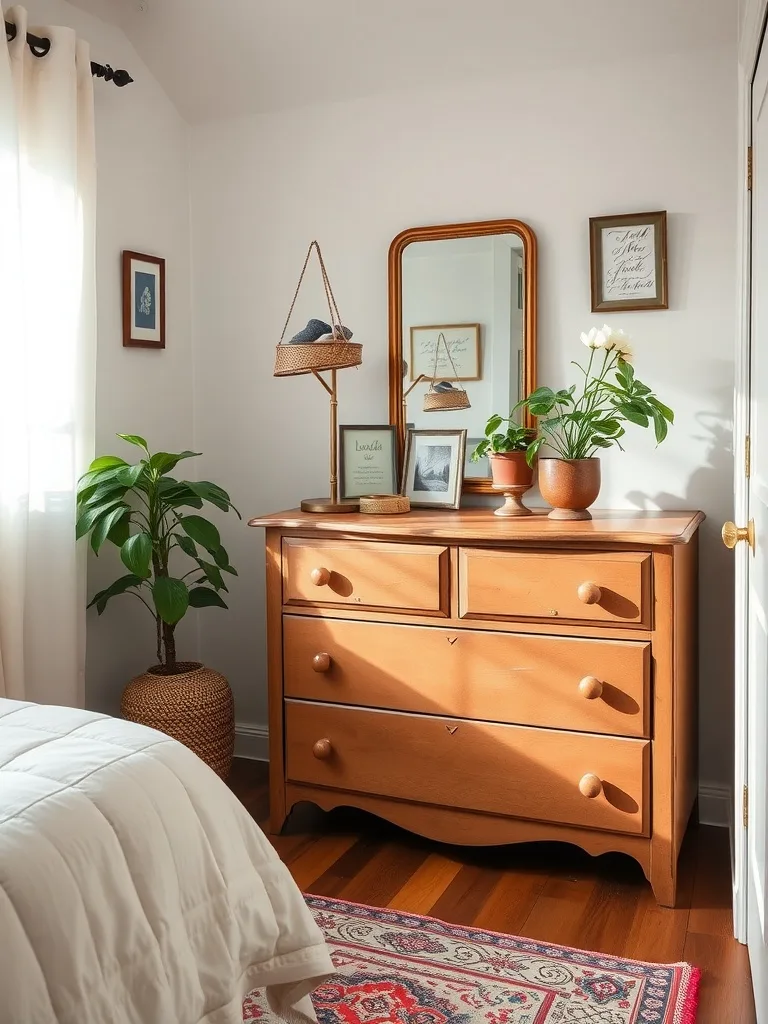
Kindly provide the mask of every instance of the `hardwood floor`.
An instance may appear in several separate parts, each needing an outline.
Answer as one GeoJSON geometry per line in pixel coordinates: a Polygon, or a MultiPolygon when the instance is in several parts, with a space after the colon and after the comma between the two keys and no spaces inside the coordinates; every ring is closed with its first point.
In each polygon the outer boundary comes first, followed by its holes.
{"type": "MultiPolygon", "coordinates": [[[[638,865],[619,853],[594,859],[579,849],[559,844],[536,844],[484,849],[447,846],[428,841],[357,810],[343,809],[326,814],[307,804],[296,807],[281,836],[269,837],[302,891],[432,916],[449,921],[636,959],[663,962],[689,961],[703,969],[698,1024],[755,1024],[747,950],[732,938],[730,859],[727,830],[691,825],[682,852],[679,906],[673,910],[658,907],[638,865]]],[[[229,784],[255,819],[265,828],[268,811],[268,765],[236,759],[229,784]]]]}

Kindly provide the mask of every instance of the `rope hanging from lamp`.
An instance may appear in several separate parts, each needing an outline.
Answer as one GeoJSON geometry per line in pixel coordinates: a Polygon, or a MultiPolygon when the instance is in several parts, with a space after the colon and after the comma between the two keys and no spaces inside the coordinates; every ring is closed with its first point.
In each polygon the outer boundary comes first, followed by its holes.
{"type": "MultiPolygon", "coordinates": [[[[91,71],[93,76],[114,82],[116,86],[123,87],[134,81],[128,72],[122,69],[115,70],[109,65],[103,65],[91,60],[91,71]]],[[[51,50],[51,40],[46,37],[39,37],[27,32],[26,41],[35,57],[43,57],[51,50]]],[[[17,29],[15,24],[5,21],[6,40],[11,41],[16,38],[17,29]]]]}

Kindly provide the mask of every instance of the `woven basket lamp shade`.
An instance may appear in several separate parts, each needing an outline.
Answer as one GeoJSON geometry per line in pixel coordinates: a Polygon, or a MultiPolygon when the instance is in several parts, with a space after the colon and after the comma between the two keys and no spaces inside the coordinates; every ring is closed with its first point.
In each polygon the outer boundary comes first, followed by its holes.
{"type": "Polygon", "coordinates": [[[343,333],[342,321],[330,284],[322,255],[317,241],[313,241],[308,250],[296,290],[276,352],[274,376],[278,377],[313,374],[330,395],[330,459],[329,498],[302,499],[301,511],[317,513],[356,512],[360,505],[352,502],[339,502],[338,497],[337,457],[338,410],[336,371],[362,364],[362,345],[348,340],[343,333]],[[330,322],[332,326],[332,338],[325,340],[307,343],[285,343],[284,338],[312,252],[317,254],[328,304],[330,322]],[[330,372],[330,385],[319,373],[330,372]]]}
{"type": "Polygon", "coordinates": [[[458,374],[448,345],[445,336],[441,330],[438,336],[435,348],[435,360],[429,388],[424,397],[423,411],[456,411],[471,408],[470,403],[466,390],[461,387],[456,388],[451,386],[450,390],[438,391],[435,382],[438,378],[438,364],[441,341],[453,372],[452,380],[458,380],[458,374]]]}
{"type": "MultiPolygon", "coordinates": [[[[403,424],[407,424],[407,398],[411,391],[423,380],[430,380],[430,386],[424,396],[423,407],[423,412],[438,411],[460,411],[471,407],[468,395],[465,389],[452,387],[446,391],[436,391],[435,381],[439,379],[437,375],[440,342],[444,345],[447,356],[453,370],[453,379],[459,379],[444,335],[441,331],[437,340],[435,351],[435,361],[432,377],[422,374],[402,393],[403,424]]],[[[407,372],[407,365],[403,362],[403,377],[407,372]]]]}

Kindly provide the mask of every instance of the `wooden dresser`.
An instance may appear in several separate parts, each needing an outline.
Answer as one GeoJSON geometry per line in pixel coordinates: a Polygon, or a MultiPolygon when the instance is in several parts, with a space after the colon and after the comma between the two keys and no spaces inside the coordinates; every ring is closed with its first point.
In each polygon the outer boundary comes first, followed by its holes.
{"type": "Polygon", "coordinates": [[[502,520],[484,508],[452,512],[416,511],[403,516],[315,515],[292,511],[252,520],[250,526],[266,527],[271,829],[278,832],[295,803],[309,800],[327,810],[343,804],[363,808],[421,834],[450,843],[482,845],[549,839],[571,842],[594,854],[620,850],[639,861],[660,904],[675,905],[678,853],[697,791],[696,733],[697,529],[704,516],[696,512],[634,513],[595,512],[592,522],[555,522],[543,516],[502,520]]]}

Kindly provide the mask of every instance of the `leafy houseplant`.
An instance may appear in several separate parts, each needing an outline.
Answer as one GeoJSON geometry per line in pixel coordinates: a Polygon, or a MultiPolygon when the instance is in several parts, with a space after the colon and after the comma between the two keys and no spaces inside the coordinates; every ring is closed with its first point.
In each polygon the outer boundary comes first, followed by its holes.
{"type": "Polygon", "coordinates": [[[517,407],[505,418],[498,414],[491,415],[484,430],[485,436],[477,445],[471,455],[471,461],[478,462],[483,458],[498,454],[505,454],[515,452],[526,452],[536,436],[536,431],[516,423],[513,417],[517,407]],[[509,425],[504,431],[498,430],[505,423],[509,425]]]}
{"type": "Polygon", "coordinates": [[[606,325],[600,330],[594,329],[581,336],[582,343],[591,351],[587,367],[573,361],[583,377],[581,385],[557,391],[545,386],[537,389],[522,402],[538,421],[539,435],[528,448],[527,457],[530,465],[544,444],[554,450],[559,458],[539,459],[539,484],[542,496],[554,506],[550,517],[563,519],[591,518],[587,508],[596,499],[600,485],[600,464],[596,454],[599,450],[621,445],[627,422],[646,428],[653,423],[657,445],[666,438],[669,426],[674,420],[674,412],[658,399],[649,387],[637,379],[631,362],[632,352],[630,341],[623,331],[615,331],[606,325]]]}
{"type": "Polygon", "coordinates": [[[533,470],[526,457],[528,449],[536,437],[536,430],[519,425],[513,417],[521,403],[507,417],[495,414],[490,417],[485,428],[485,438],[480,441],[472,453],[471,459],[474,463],[485,457],[489,458],[494,489],[503,491],[506,499],[504,505],[494,511],[500,516],[514,516],[529,515],[530,511],[521,501],[522,496],[533,484],[533,470]]]}
{"type": "Polygon", "coordinates": [[[136,434],[118,434],[125,441],[141,449],[143,457],[134,465],[115,455],[98,457],[78,483],[76,538],[89,535],[91,547],[97,555],[108,540],[117,546],[127,573],[93,597],[90,603],[101,616],[111,598],[128,593],[141,601],[155,620],[158,664],[130,683],[123,695],[123,715],[175,735],[211,763],[202,748],[190,739],[190,731],[199,730],[201,714],[215,722],[217,701],[223,728],[232,733],[217,756],[223,775],[228,769],[226,750],[233,742],[232,694],[224,677],[196,663],[177,662],[175,629],[189,608],[227,607],[220,593],[228,590],[223,574],[237,575],[214,524],[196,513],[206,502],[224,511],[236,511],[226,491],[209,481],[180,480],[170,475],[180,462],[200,454],[186,450],[180,453],[150,452],[146,441],[136,434]],[[194,563],[187,572],[177,567],[177,552],[194,563]],[[164,692],[159,691],[164,676],[169,681],[164,692]],[[179,681],[195,683],[181,690],[179,681]]]}

